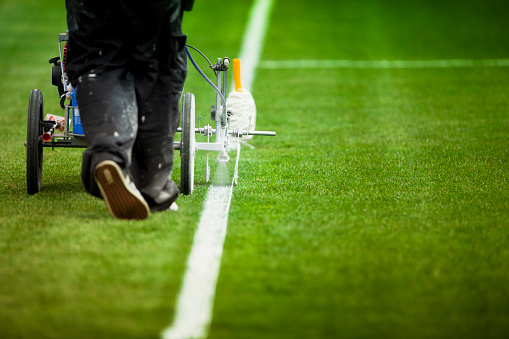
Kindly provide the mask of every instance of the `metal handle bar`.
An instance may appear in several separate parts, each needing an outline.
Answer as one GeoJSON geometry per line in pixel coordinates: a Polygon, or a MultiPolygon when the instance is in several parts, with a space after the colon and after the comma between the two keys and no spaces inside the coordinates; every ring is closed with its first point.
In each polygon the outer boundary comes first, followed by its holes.
{"type": "MultiPolygon", "coordinates": [[[[269,136],[276,136],[276,132],[274,131],[247,131],[245,130],[240,134],[245,135],[250,135],[269,136]]],[[[203,128],[195,128],[195,133],[197,133],[202,134],[207,132],[207,129],[203,128]]],[[[228,130],[228,134],[237,134],[236,130],[228,130]]],[[[177,131],[178,132],[182,132],[182,128],[178,126],[177,131]]],[[[216,129],[209,130],[213,133],[216,133],[216,129]]]]}
{"type": "Polygon", "coordinates": [[[276,136],[276,132],[274,131],[248,131],[250,132],[245,131],[247,132],[242,134],[248,135],[252,135],[269,136],[276,136]]]}

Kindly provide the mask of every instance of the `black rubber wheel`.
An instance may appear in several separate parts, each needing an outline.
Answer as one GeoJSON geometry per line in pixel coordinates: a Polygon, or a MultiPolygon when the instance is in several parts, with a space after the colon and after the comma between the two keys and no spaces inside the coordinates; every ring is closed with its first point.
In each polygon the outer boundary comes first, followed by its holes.
{"type": "Polygon", "coordinates": [[[42,129],[41,122],[43,119],[43,99],[42,92],[37,89],[31,90],[28,108],[27,133],[27,151],[26,155],[27,175],[27,190],[28,194],[32,195],[39,192],[41,188],[43,159],[42,134],[42,129]]]}
{"type": "Polygon", "coordinates": [[[183,97],[182,106],[182,121],[181,144],[180,152],[181,156],[181,193],[188,195],[192,193],[194,186],[194,168],[195,146],[195,96],[191,93],[185,93],[183,97]]]}

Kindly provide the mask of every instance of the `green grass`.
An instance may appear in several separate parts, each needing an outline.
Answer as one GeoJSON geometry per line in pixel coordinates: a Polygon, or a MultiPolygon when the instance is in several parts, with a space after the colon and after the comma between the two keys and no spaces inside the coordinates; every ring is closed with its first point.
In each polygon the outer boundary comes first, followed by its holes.
{"type": "MultiPolygon", "coordinates": [[[[493,86],[468,89],[447,97],[453,104],[442,102],[443,86],[433,85],[455,77],[462,70],[438,71],[336,71],[333,76],[344,76],[338,87],[338,100],[331,99],[325,90],[305,100],[297,84],[288,88],[289,95],[277,107],[278,115],[291,133],[279,133],[277,145],[268,143],[255,151],[260,155],[247,155],[243,160],[244,179],[253,186],[243,184],[235,190],[225,253],[233,254],[224,258],[219,284],[212,334],[220,338],[234,338],[237,333],[251,333],[246,338],[266,337],[283,338],[336,337],[359,338],[386,337],[502,337],[508,332],[507,275],[508,241],[507,216],[509,210],[507,172],[508,152],[506,132],[509,124],[501,95],[507,87],[507,74],[499,75],[495,69],[489,73],[493,86]],[[296,116],[292,102],[299,102],[301,112],[313,112],[314,122],[309,133],[305,115],[296,116]],[[339,114],[329,111],[330,101],[336,101],[339,114]],[[436,111],[450,111],[447,116],[437,116],[436,111]],[[434,89],[423,92],[421,87],[434,89]]],[[[276,91],[276,80],[297,72],[271,71],[260,85],[276,91]]],[[[318,87],[329,71],[320,71],[312,77],[297,73],[312,88],[318,87]]],[[[468,77],[482,82],[486,72],[473,71],[468,77]]],[[[457,83],[465,84],[460,75],[457,83]]]]}
{"type": "MultiPolygon", "coordinates": [[[[277,138],[253,138],[254,150],[242,148],[239,185],[234,189],[209,338],[506,338],[509,334],[509,111],[509,68],[258,70],[253,90],[258,110],[257,129],[278,131],[277,138]]],[[[171,322],[187,258],[208,186],[203,177],[204,154],[198,153],[196,190],[193,195],[179,197],[179,213],[154,214],[144,222],[113,221],[102,201],[87,195],[79,184],[81,150],[45,149],[42,191],[33,197],[26,195],[24,146],[28,95],[32,87],[43,90],[46,112],[58,112],[57,89],[51,86],[48,59],[57,54],[56,35],[65,29],[65,13],[61,1],[0,1],[0,136],[0,338],[155,338],[171,322]]],[[[504,1],[428,1],[418,4],[401,1],[314,1],[312,6],[306,2],[276,0],[263,55],[264,60],[323,59],[379,60],[482,59],[509,58],[508,4],[504,1]]],[[[217,2],[201,0],[185,18],[189,42],[211,57],[237,57],[250,0],[225,4],[225,22],[212,21],[217,2]],[[220,38],[213,32],[226,32],[220,38]]],[[[186,90],[196,93],[198,112],[205,118],[215,95],[191,68],[186,90]]],[[[173,175],[179,180],[179,163],[173,175]]]]}

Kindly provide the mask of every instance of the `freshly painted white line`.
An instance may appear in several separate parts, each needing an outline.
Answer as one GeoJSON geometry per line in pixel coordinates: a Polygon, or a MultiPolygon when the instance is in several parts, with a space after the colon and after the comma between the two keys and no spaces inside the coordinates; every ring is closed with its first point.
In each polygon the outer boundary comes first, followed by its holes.
{"type": "Polygon", "coordinates": [[[176,314],[173,324],[163,334],[163,338],[170,339],[203,338],[207,335],[210,323],[215,290],[222,254],[232,190],[232,185],[227,186],[211,186],[207,193],[204,209],[196,232],[194,236],[193,246],[188,259],[187,268],[177,305],[176,314]]]}
{"type": "Polygon", "coordinates": [[[250,12],[246,29],[243,37],[243,41],[239,55],[241,60],[242,65],[241,69],[242,87],[250,92],[255,76],[255,72],[259,62],[263,49],[266,32],[268,27],[270,14],[273,4],[273,0],[256,0],[250,12]]]}
{"type": "MultiPolygon", "coordinates": [[[[233,183],[236,179],[236,172],[231,183],[224,185],[211,185],[207,193],[204,207],[196,233],[193,240],[193,246],[187,262],[187,267],[181,291],[178,299],[174,321],[161,335],[165,339],[205,338],[209,331],[215,294],[215,289],[219,273],[224,241],[226,235],[228,215],[231,200],[233,183]]],[[[258,64],[268,23],[268,18],[273,0],[255,0],[252,9],[241,49],[243,88],[250,89],[254,80],[255,70],[258,64]]],[[[228,174],[225,174],[226,169],[219,166],[216,173],[220,178],[214,178],[215,182],[224,182],[228,174]]]]}
{"type": "Polygon", "coordinates": [[[466,67],[509,67],[509,59],[446,59],[442,60],[282,60],[278,61],[274,60],[266,60],[259,63],[258,68],[265,69],[307,69],[305,68],[316,69],[339,68],[354,69],[358,68],[381,69],[414,68],[443,68],[466,67]]]}

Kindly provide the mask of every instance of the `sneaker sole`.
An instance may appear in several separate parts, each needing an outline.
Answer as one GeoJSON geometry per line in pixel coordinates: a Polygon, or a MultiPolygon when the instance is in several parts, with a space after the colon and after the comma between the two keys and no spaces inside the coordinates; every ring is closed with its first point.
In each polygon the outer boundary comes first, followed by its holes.
{"type": "Polygon", "coordinates": [[[112,161],[104,161],[99,164],[96,169],[94,178],[98,186],[110,212],[116,219],[141,220],[148,218],[150,210],[148,205],[141,196],[138,196],[126,183],[120,167],[112,161]]]}

